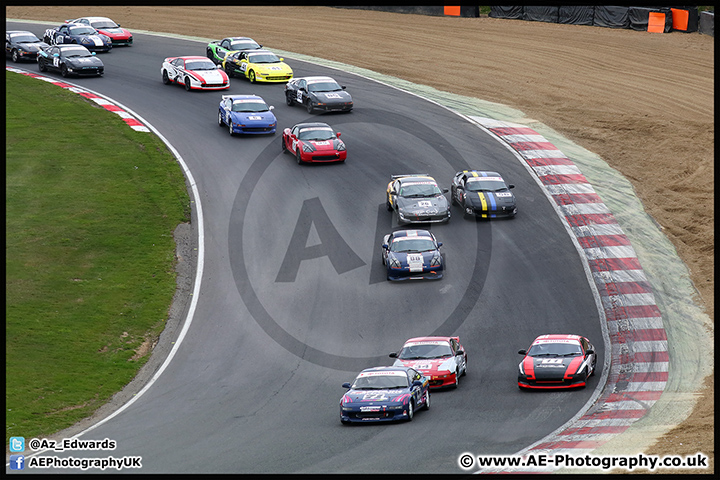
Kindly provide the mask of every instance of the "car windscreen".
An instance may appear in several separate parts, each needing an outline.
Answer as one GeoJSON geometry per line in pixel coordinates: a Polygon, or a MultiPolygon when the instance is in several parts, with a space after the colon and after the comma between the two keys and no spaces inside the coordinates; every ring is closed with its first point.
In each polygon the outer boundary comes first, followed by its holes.
{"type": "Polygon", "coordinates": [[[217,67],[213,62],[209,60],[203,60],[185,61],[185,69],[194,71],[209,70],[213,70],[217,68],[217,67]]]}
{"type": "Polygon", "coordinates": [[[118,27],[118,25],[111,21],[96,21],[98,22],[94,22],[91,24],[95,29],[116,28],[118,27]]]}
{"type": "Polygon", "coordinates": [[[253,55],[249,55],[247,60],[251,63],[259,64],[266,63],[275,63],[280,62],[279,58],[274,54],[257,54],[253,55]]]}
{"type": "Polygon", "coordinates": [[[449,344],[445,343],[440,344],[420,344],[405,346],[397,357],[404,360],[423,359],[434,359],[452,356],[452,350],[449,344]]]}
{"type": "Polygon", "coordinates": [[[342,90],[341,86],[335,82],[319,82],[313,83],[308,84],[308,92],[329,92],[338,91],[342,90]]]}
{"type": "Polygon", "coordinates": [[[402,238],[395,239],[390,246],[390,251],[401,253],[418,253],[436,250],[436,246],[432,240],[428,238],[419,238],[415,237],[411,238],[405,237],[400,237],[402,238]]]}
{"type": "Polygon", "coordinates": [[[532,345],[528,352],[528,356],[573,356],[582,354],[582,350],[579,344],[571,343],[541,343],[532,345]]]}
{"type": "Polygon", "coordinates": [[[232,111],[237,112],[265,112],[269,110],[268,106],[264,102],[250,101],[235,101],[232,105],[232,111]]]}
{"type": "Polygon", "coordinates": [[[40,42],[40,41],[35,35],[29,34],[19,34],[15,35],[11,35],[11,39],[13,42],[20,43],[33,43],[40,42]]]}
{"type": "Polygon", "coordinates": [[[482,177],[480,178],[472,178],[467,180],[465,185],[466,191],[473,192],[485,191],[490,192],[503,191],[508,189],[504,181],[498,177],[482,177]]]}
{"type": "Polygon", "coordinates": [[[232,50],[250,50],[257,49],[261,48],[260,45],[253,41],[239,41],[237,42],[232,42],[230,48],[232,50]]]}
{"type": "Polygon", "coordinates": [[[316,128],[305,128],[300,130],[298,136],[299,140],[307,140],[320,141],[333,139],[336,136],[331,128],[324,128],[318,127],[316,128]]]}
{"type": "Polygon", "coordinates": [[[97,33],[94,28],[90,27],[83,26],[80,26],[76,27],[70,27],[68,32],[72,35],[93,35],[97,33]]]}
{"type": "Polygon", "coordinates": [[[402,197],[427,197],[440,195],[442,192],[436,184],[432,182],[411,182],[409,183],[403,183],[398,194],[402,197]]]}
{"type": "Polygon", "coordinates": [[[80,57],[93,56],[85,47],[73,47],[71,48],[63,48],[61,51],[63,56],[70,58],[73,57],[80,57]]]}
{"type": "Polygon", "coordinates": [[[352,386],[353,389],[365,390],[382,389],[408,388],[408,376],[403,372],[398,372],[397,374],[389,375],[384,374],[380,375],[364,375],[362,374],[356,378],[352,386]]]}

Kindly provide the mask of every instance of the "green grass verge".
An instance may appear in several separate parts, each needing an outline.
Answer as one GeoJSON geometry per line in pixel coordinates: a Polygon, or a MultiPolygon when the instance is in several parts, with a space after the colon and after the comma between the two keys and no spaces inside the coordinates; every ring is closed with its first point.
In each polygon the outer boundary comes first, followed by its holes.
{"type": "Polygon", "coordinates": [[[136,355],[143,342],[153,342],[162,332],[176,286],[174,228],[190,219],[190,202],[181,168],[164,144],[153,134],[134,131],[117,116],[78,95],[42,81],[6,71],[6,436],[42,437],[57,432],[92,414],[133,378],[149,356],[136,355]]]}

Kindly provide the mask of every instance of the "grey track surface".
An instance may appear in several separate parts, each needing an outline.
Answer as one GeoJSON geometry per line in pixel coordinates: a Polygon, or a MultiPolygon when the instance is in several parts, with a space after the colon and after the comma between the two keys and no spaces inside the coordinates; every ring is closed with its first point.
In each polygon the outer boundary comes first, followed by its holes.
{"type": "MultiPolygon", "coordinates": [[[[106,64],[106,77],[69,80],[124,103],[157,128],[181,154],[195,176],[204,209],[206,252],[203,286],[193,324],[172,363],[150,389],[128,409],[88,434],[86,438],[117,440],[112,456],[142,455],[144,473],[169,472],[251,473],[318,472],[460,472],[456,462],[460,453],[512,454],[550,433],[573,416],[590,398],[600,374],[582,392],[522,393],[514,383],[520,350],[540,333],[577,333],[589,336],[605,355],[597,309],[577,252],[548,201],[522,165],[508,151],[464,119],[422,99],[360,77],[287,58],[297,76],[329,74],[348,87],[358,107],[348,115],[308,115],[303,108],[285,106],[282,85],[254,85],[236,78],[227,92],[193,92],[160,83],[160,67],[164,56],[204,54],[203,43],[137,34],[135,46],[100,56],[106,64]],[[443,244],[448,263],[447,277],[438,282],[386,284],[380,271],[379,244],[383,234],[397,227],[384,207],[384,189],[392,173],[431,173],[447,188],[455,170],[467,167],[498,170],[515,186],[520,212],[515,220],[486,223],[463,218],[455,207],[450,224],[431,227],[443,244]],[[469,354],[469,372],[457,390],[433,393],[432,410],[419,413],[411,424],[342,427],[337,414],[342,384],[361,368],[391,363],[387,355],[409,337],[434,333],[459,335],[469,354]],[[281,155],[280,135],[238,138],[217,125],[217,105],[222,93],[257,93],[275,108],[279,130],[310,118],[332,124],[349,146],[345,165],[298,166],[290,155],[281,155]],[[300,211],[312,218],[304,248],[288,250],[293,233],[305,231],[300,211]],[[277,282],[285,257],[296,275],[294,281],[277,282]],[[318,249],[328,255],[313,258],[318,249]]],[[[97,452],[71,452],[74,457],[98,457],[97,452]]],[[[28,29],[41,35],[45,26],[31,25],[28,29]]]]}

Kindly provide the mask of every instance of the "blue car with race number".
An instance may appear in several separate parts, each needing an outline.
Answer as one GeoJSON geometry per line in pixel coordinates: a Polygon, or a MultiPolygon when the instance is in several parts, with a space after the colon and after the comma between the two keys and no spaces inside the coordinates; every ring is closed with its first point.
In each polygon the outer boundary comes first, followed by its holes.
{"type": "Polygon", "coordinates": [[[44,34],[44,42],[50,45],[73,44],[81,45],[91,51],[109,52],[112,48],[112,39],[108,36],[100,33],[92,26],[79,23],[67,23],[56,27],[46,30],[44,34]]]}
{"type": "Polygon", "coordinates": [[[430,279],[441,279],[444,274],[444,259],[439,249],[442,245],[431,232],[424,230],[398,230],[384,236],[381,248],[382,263],[387,267],[387,280],[430,279]]]}
{"type": "Polygon", "coordinates": [[[343,387],[348,389],[340,401],[340,419],[343,424],[384,422],[393,421],[412,421],[417,410],[422,409],[426,410],[430,408],[430,398],[429,379],[413,368],[401,366],[371,367],[360,372],[352,383],[343,383],[343,387]]]}
{"type": "Polygon", "coordinates": [[[272,112],[275,106],[268,106],[262,97],[255,95],[223,95],[219,105],[218,118],[218,124],[220,127],[227,125],[230,135],[237,133],[248,134],[272,134],[276,133],[277,121],[275,116],[272,112]]]}

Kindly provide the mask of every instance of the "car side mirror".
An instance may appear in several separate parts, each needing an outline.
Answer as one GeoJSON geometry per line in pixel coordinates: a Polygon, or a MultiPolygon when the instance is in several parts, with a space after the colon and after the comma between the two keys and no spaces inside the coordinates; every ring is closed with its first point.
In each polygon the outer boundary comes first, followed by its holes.
{"type": "Polygon", "coordinates": [[[520,350],[519,349],[518,354],[526,355],[527,353],[527,351],[523,349],[524,350],[520,350]]]}
{"type": "Polygon", "coordinates": [[[274,106],[269,106],[269,110],[273,110],[274,108],[274,106]]]}
{"type": "Polygon", "coordinates": [[[588,349],[586,352],[587,355],[592,354],[593,354],[596,352],[592,349],[588,349]]]}
{"type": "Polygon", "coordinates": [[[345,87],[347,86],[343,85],[340,87],[344,90],[347,88],[345,87]]]}
{"type": "MultiPolygon", "coordinates": [[[[397,352],[393,352],[389,354],[389,357],[392,358],[397,358],[398,356],[397,352]]],[[[385,245],[384,246],[385,248],[385,245]]]]}
{"type": "Polygon", "coordinates": [[[465,352],[461,349],[459,349],[458,351],[457,349],[456,355],[463,355],[464,353],[465,352]]]}
{"type": "MultiPolygon", "coordinates": [[[[53,56],[54,57],[58,57],[61,56],[57,53],[54,53],[53,56]]],[[[93,51],[92,53],[94,53],[93,51]]]]}
{"type": "Polygon", "coordinates": [[[339,132],[338,133],[337,131],[336,136],[338,139],[341,135],[341,133],[339,132]]]}
{"type": "Polygon", "coordinates": [[[412,383],[413,386],[422,386],[423,384],[424,383],[420,380],[414,380],[412,383]]]}
{"type": "Polygon", "coordinates": [[[439,247],[443,245],[443,243],[441,242],[437,242],[437,246],[439,247]]]}
{"type": "Polygon", "coordinates": [[[447,193],[450,191],[446,188],[445,188],[443,189],[442,190],[443,193],[447,193]]]}
{"type": "Polygon", "coordinates": [[[508,187],[508,189],[512,189],[516,187],[515,186],[514,184],[509,184],[508,187]]]}
{"type": "Polygon", "coordinates": [[[279,58],[279,59],[281,62],[284,61],[284,58],[279,58]]]}
{"type": "Polygon", "coordinates": [[[343,389],[344,388],[348,388],[347,389],[351,388],[351,384],[348,382],[346,382],[342,384],[343,389]]]}
{"type": "Polygon", "coordinates": [[[389,246],[388,244],[382,244],[382,246],[381,247],[386,250],[390,247],[389,246]]]}

